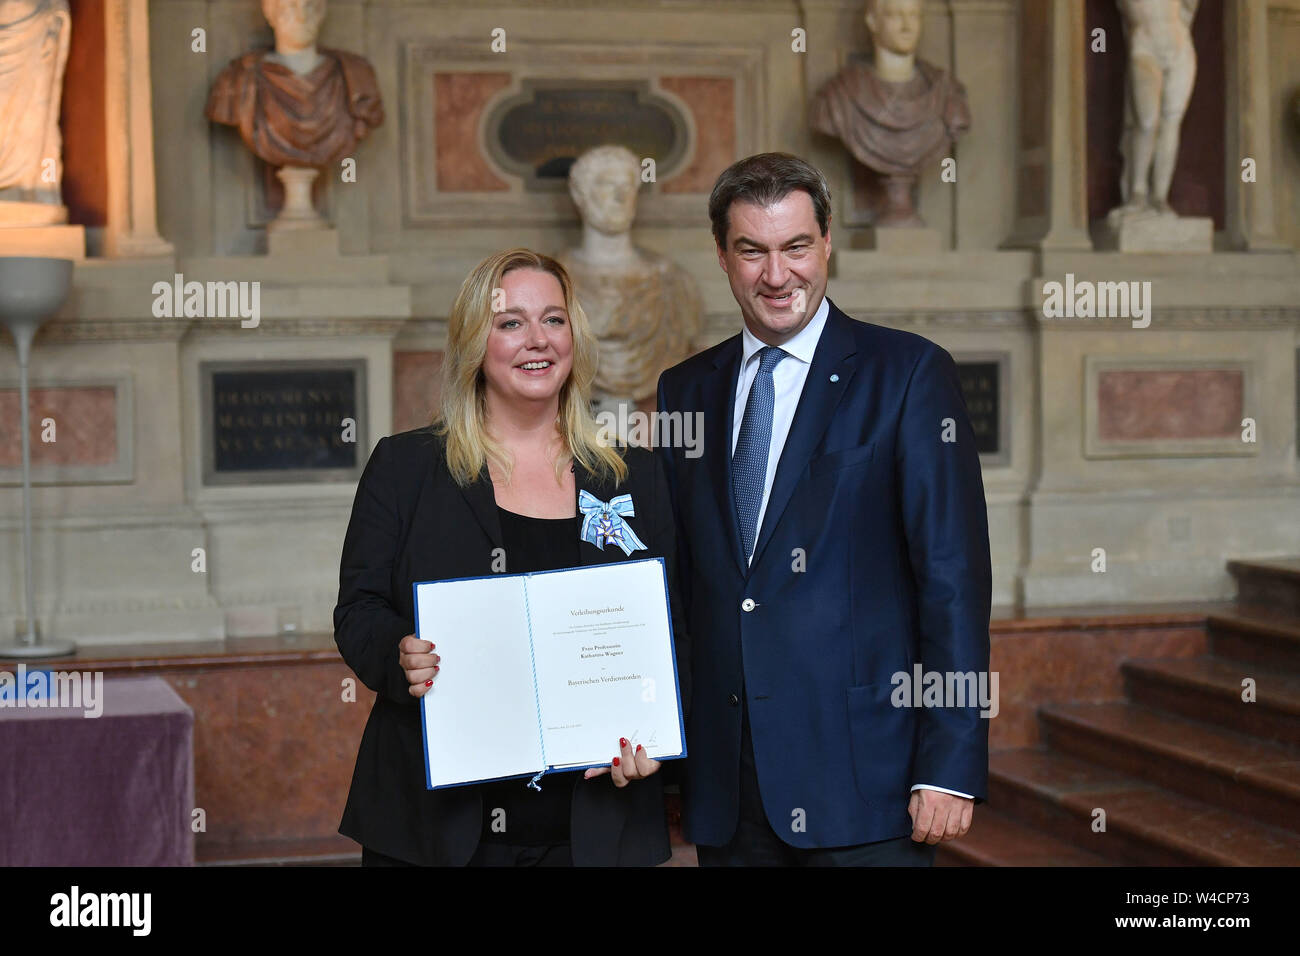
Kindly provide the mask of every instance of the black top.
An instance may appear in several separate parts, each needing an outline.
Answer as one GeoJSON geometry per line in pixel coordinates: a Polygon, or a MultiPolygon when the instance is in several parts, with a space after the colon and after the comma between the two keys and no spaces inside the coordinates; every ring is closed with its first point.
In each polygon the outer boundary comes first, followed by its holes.
{"type": "MultiPolygon", "coordinates": [[[[501,780],[481,785],[483,808],[482,841],[522,845],[560,844],[570,842],[570,817],[574,785],[582,770],[546,774],[539,782],[541,792],[528,788],[528,778],[501,780]]],[[[517,574],[579,566],[579,518],[544,519],[520,515],[498,507],[506,562],[506,573],[517,574]]]]}

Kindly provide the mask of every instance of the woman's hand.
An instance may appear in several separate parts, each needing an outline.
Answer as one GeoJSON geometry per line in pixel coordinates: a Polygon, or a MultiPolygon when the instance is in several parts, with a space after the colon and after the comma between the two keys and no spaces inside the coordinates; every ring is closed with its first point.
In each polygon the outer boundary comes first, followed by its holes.
{"type": "Polygon", "coordinates": [[[657,772],[660,767],[660,762],[651,758],[640,744],[635,745],[634,749],[626,738],[620,738],[620,755],[613,758],[611,767],[590,768],[584,772],[584,779],[590,779],[607,773],[611,774],[615,786],[619,788],[626,787],[629,781],[647,777],[657,772]]]}
{"type": "Polygon", "coordinates": [[[432,686],[433,680],[439,670],[440,655],[434,653],[434,644],[417,638],[413,633],[402,638],[399,644],[399,663],[410,682],[409,693],[416,697],[421,697],[432,686]]]}

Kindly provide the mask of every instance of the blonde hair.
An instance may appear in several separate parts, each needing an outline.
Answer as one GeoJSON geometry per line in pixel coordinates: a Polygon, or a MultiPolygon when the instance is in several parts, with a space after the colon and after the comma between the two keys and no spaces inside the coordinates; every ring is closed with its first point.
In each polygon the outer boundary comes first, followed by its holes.
{"type": "Polygon", "coordinates": [[[492,462],[508,481],[514,464],[509,452],[489,435],[486,426],[486,385],[482,369],[493,318],[493,293],[500,288],[504,274],[519,269],[531,269],[554,275],[562,290],[573,341],[572,368],[560,391],[557,426],[566,454],[556,458],[557,479],[569,457],[600,478],[611,479],[616,486],[627,477],[627,466],[618,450],[601,441],[599,428],[589,406],[598,357],[598,345],[566,269],[553,258],[521,247],[492,254],[479,263],[465,279],[453,304],[449,318],[439,408],[430,424],[438,435],[445,436],[447,466],[454,479],[462,488],[478,479],[485,463],[492,462]]]}

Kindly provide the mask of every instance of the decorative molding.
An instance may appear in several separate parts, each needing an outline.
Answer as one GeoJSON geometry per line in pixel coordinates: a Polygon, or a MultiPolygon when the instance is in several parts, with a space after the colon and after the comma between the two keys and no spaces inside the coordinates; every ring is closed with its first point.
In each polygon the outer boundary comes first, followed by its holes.
{"type": "MultiPolygon", "coordinates": [[[[401,144],[404,224],[411,229],[460,225],[575,224],[577,218],[567,191],[527,192],[519,177],[501,168],[486,147],[485,123],[500,103],[524,94],[524,81],[581,80],[585,82],[648,82],[651,93],[681,106],[691,129],[683,169],[694,158],[696,143],[693,115],[677,97],[657,83],[660,76],[727,76],[734,80],[736,152],[741,156],[757,152],[770,141],[766,108],[766,50],[760,47],[737,47],[722,43],[686,45],[602,40],[532,41],[512,38],[509,64],[491,52],[481,36],[459,38],[429,37],[408,40],[402,52],[401,144]],[[502,72],[505,65],[513,80],[484,104],[476,146],[488,167],[511,186],[507,191],[439,193],[436,184],[436,137],[433,74],[460,72],[502,72]]],[[[700,197],[695,194],[672,194],[648,185],[637,202],[639,225],[699,224],[701,213],[700,197]]]]}
{"type": "Polygon", "coordinates": [[[1149,329],[1132,329],[1132,319],[1125,317],[1088,318],[1045,318],[1039,308],[1026,311],[1039,325],[1057,331],[1111,331],[1126,330],[1136,334],[1154,329],[1165,330],[1177,329],[1216,330],[1235,333],[1243,330],[1300,327],[1300,307],[1223,308],[1207,307],[1203,308],[1162,308],[1153,311],[1149,329]]]}

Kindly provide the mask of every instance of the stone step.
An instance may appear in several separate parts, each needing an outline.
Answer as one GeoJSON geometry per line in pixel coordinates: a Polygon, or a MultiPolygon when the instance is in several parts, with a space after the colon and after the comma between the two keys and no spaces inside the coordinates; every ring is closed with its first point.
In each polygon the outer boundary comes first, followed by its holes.
{"type": "Polygon", "coordinates": [[[1300,619],[1286,613],[1257,605],[1239,604],[1235,611],[1210,614],[1206,620],[1212,653],[1221,657],[1300,673],[1300,619]]]}
{"type": "Polygon", "coordinates": [[[1089,867],[1114,865],[1109,859],[1077,847],[1048,832],[1030,827],[986,805],[975,807],[971,828],[964,836],[938,845],[935,862],[937,866],[1003,866],[1036,867],[1052,866],[1089,867]]]}
{"type": "Polygon", "coordinates": [[[1033,827],[1113,864],[1155,866],[1300,866],[1300,834],[1274,827],[1058,751],[1032,748],[997,752],[990,755],[989,803],[1021,826],[1033,827]],[[1105,830],[1093,830],[1102,821],[1105,830]]]}
{"type": "Polygon", "coordinates": [[[1046,745],[1163,787],[1261,823],[1300,832],[1300,750],[1123,702],[1047,704],[1038,709],[1046,745]]]}
{"type": "Polygon", "coordinates": [[[1206,722],[1259,739],[1300,748],[1300,675],[1291,672],[1209,656],[1193,658],[1162,658],[1128,660],[1121,665],[1129,697],[1138,704],[1206,722]],[[1247,678],[1255,680],[1255,701],[1244,702],[1242,681],[1247,678]]]}
{"type": "Polygon", "coordinates": [[[1243,603],[1267,605],[1300,618],[1300,557],[1251,560],[1235,560],[1227,562],[1227,570],[1236,579],[1238,590],[1238,600],[1243,603]]]}

